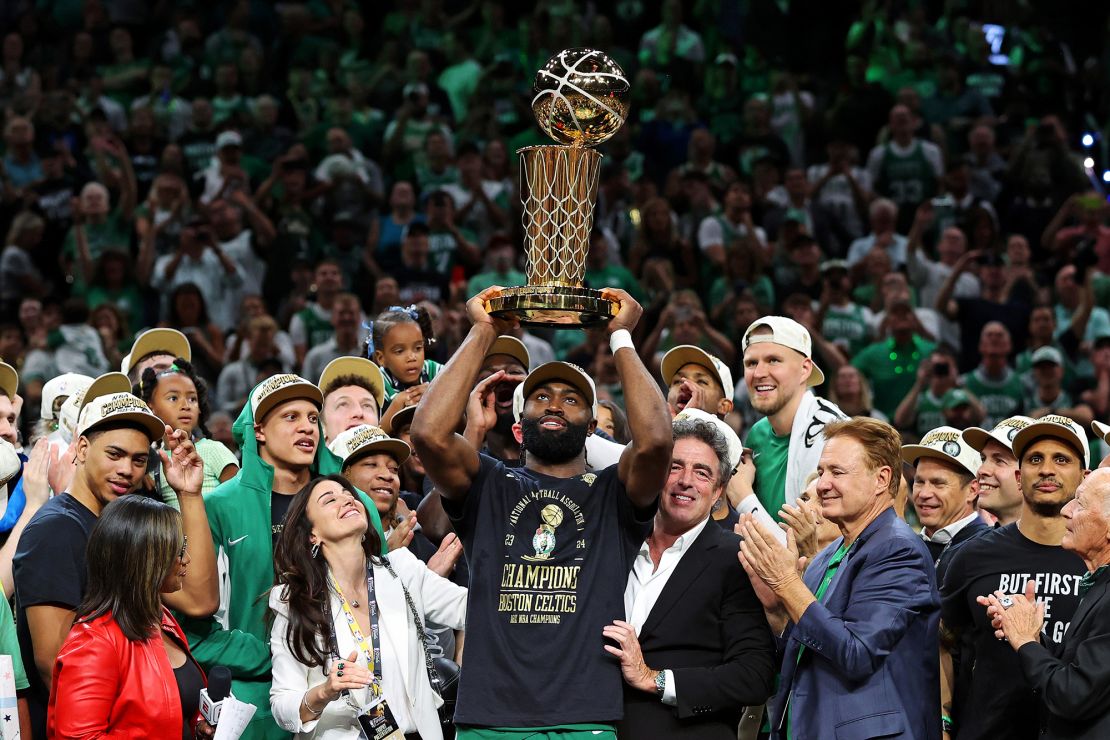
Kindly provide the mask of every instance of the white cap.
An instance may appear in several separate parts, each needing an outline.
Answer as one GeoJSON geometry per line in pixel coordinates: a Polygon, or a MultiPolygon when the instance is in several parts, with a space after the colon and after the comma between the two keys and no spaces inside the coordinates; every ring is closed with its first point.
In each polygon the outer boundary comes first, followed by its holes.
{"type": "Polygon", "coordinates": [[[9,398],[14,400],[18,392],[19,379],[17,371],[9,364],[0,361],[0,392],[9,398]]]}
{"type": "Polygon", "coordinates": [[[1033,440],[1042,437],[1053,437],[1068,442],[1082,452],[1084,470],[1090,468],[1090,453],[1086,434],[1080,425],[1068,417],[1060,415],[1046,415],[1036,420],[1018,432],[1013,439],[1011,447],[1020,464],[1024,451],[1033,440]]]}
{"type": "Polygon", "coordinates": [[[263,417],[278,404],[292,399],[304,399],[313,402],[318,408],[322,406],[322,394],[319,388],[307,380],[295,374],[281,374],[275,375],[256,385],[251,394],[250,399],[252,415],[255,423],[260,423],[263,417]]]}
{"type": "Polygon", "coordinates": [[[328,449],[340,459],[344,466],[370,454],[383,453],[392,455],[400,465],[404,463],[412,452],[405,441],[393,438],[377,426],[363,424],[347,430],[339,435],[328,445],[328,449]]]}
{"type": "Polygon", "coordinates": [[[58,398],[68,398],[76,393],[85,391],[93,381],[91,377],[75,373],[64,373],[53,378],[44,384],[42,391],[40,418],[47,420],[55,420],[54,405],[58,398]]]}
{"type": "MultiPolygon", "coordinates": [[[[746,353],[747,349],[754,343],[769,342],[793,349],[812,361],[812,339],[807,329],[791,318],[779,316],[765,316],[752,323],[745,332],[742,342],[742,352],[746,353]],[[771,329],[769,334],[752,334],[759,328],[771,329]]],[[[824,374],[814,360],[807,385],[816,386],[824,382],[824,374]]]]}
{"type": "Polygon", "coordinates": [[[0,486],[5,485],[20,472],[22,466],[22,462],[15,448],[12,444],[5,440],[0,439],[0,486]]]}
{"type": "Polygon", "coordinates": [[[1110,425],[1097,421],[1092,421],[1091,426],[1096,435],[1100,437],[1104,441],[1110,444],[1110,425]]]}
{"type": "Polygon", "coordinates": [[[685,408],[674,417],[673,423],[685,420],[697,420],[713,425],[724,438],[728,448],[729,464],[734,472],[741,461],[743,453],[743,444],[734,430],[725,422],[716,416],[696,408],[685,408]]]}
{"type": "Polygon", "coordinates": [[[130,392],[130,383],[122,373],[108,373],[95,379],[81,396],[77,427],[77,436],[83,435],[97,427],[108,422],[125,421],[135,423],[142,427],[152,442],[162,438],[165,431],[165,424],[149,408],[146,403],[130,392]]]}
{"type": "Polygon", "coordinates": [[[217,136],[216,145],[217,150],[230,146],[242,147],[242,137],[237,131],[231,130],[227,130],[222,132],[217,136]]]}
{"type": "Polygon", "coordinates": [[[962,435],[963,439],[974,449],[981,452],[989,441],[995,441],[1013,452],[1012,443],[1018,432],[1034,422],[1030,417],[1018,415],[1001,420],[990,431],[977,427],[967,428],[962,435]]]}
{"type": "Polygon", "coordinates": [[[919,444],[904,445],[901,450],[903,461],[915,466],[921,458],[931,458],[954,464],[963,468],[973,476],[977,476],[980,463],[978,452],[969,444],[962,440],[960,430],[949,426],[942,426],[929,431],[921,440],[919,444]]]}
{"type": "Polygon", "coordinates": [[[735,387],[730,369],[723,361],[694,345],[680,345],[671,349],[663,356],[660,366],[661,375],[665,385],[670,385],[678,370],[688,364],[696,364],[703,367],[716,377],[723,390],[724,399],[732,400],[735,394],[735,387]]]}

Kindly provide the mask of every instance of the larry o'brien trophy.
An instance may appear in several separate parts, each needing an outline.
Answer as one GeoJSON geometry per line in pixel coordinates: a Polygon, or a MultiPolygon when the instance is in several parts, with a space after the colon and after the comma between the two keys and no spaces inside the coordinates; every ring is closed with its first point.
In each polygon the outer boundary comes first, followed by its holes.
{"type": "Polygon", "coordinates": [[[491,315],[516,318],[523,324],[561,328],[576,328],[607,323],[617,312],[620,304],[602,297],[601,292],[583,286],[602,157],[593,147],[607,140],[623,125],[628,111],[630,86],[621,67],[605,54],[593,49],[569,49],[554,55],[535,76],[532,110],[540,126],[558,145],[531,146],[519,150],[527,285],[508,288],[487,303],[491,315]]]}

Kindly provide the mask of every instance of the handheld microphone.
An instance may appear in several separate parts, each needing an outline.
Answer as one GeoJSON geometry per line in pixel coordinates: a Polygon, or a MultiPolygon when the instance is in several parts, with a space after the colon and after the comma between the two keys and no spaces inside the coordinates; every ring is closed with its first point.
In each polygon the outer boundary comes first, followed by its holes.
{"type": "Polygon", "coordinates": [[[203,717],[210,725],[214,726],[218,724],[223,702],[231,693],[231,686],[232,678],[230,670],[223,666],[214,666],[208,674],[208,687],[200,690],[200,710],[203,717]]]}

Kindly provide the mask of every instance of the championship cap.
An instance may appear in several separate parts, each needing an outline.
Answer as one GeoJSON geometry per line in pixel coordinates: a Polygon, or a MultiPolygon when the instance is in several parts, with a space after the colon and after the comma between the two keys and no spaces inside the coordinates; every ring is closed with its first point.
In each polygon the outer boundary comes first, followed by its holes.
{"type": "Polygon", "coordinates": [[[22,462],[13,445],[7,441],[0,439],[0,486],[4,486],[22,470],[22,462]]]}
{"type": "Polygon", "coordinates": [[[932,458],[961,467],[973,476],[977,476],[980,463],[979,455],[973,447],[962,440],[960,430],[949,426],[940,426],[926,433],[918,444],[904,445],[901,452],[903,461],[915,466],[921,458],[932,458]]]}
{"type": "Polygon", "coordinates": [[[180,357],[191,362],[191,347],[185,335],[176,329],[164,328],[155,328],[143,332],[136,337],[131,350],[123,359],[121,363],[121,371],[125,374],[129,374],[133,365],[145,357],[155,353],[164,353],[175,358],[180,357]]]}
{"type": "MultiPolygon", "coordinates": [[[[752,323],[745,332],[742,342],[742,351],[745,352],[752,344],[768,342],[780,345],[796,351],[812,361],[812,342],[809,332],[801,324],[787,317],[777,316],[765,316],[752,323]],[[770,330],[770,334],[754,334],[755,330],[766,328],[770,330]]],[[[817,386],[824,382],[824,374],[814,360],[807,386],[817,386]]]]}
{"type": "Polygon", "coordinates": [[[112,372],[102,375],[95,379],[81,395],[76,435],[84,435],[98,427],[108,423],[129,422],[139,425],[147,434],[151,442],[161,439],[165,432],[165,423],[151,411],[145,402],[131,393],[131,386],[125,374],[112,372]]]}
{"type": "Polygon", "coordinates": [[[79,392],[85,391],[94,380],[90,377],[75,373],[64,373],[53,378],[44,384],[42,391],[40,418],[47,420],[55,420],[55,414],[54,405],[58,398],[67,398],[79,392]]]}
{"type": "Polygon", "coordinates": [[[417,410],[417,406],[409,406],[403,408],[395,413],[392,417],[381,422],[381,429],[390,435],[395,437],[400,429],[411,424],[417,410]]]}
{"type": "Polygon", "coordinates": [[[332,360],[323,370],[319,379],[318,387],[322,394],[337,378],[345,376],[355,376],[364,380],[370,387],[379,409],[384,409],[385,397],[384,381],[379,367],[369,359],[352,356],[344,356],[332,360]]]}
{"type": "Polygon", "coordinates": [[[1091,427],[1094,433],[1104,441],[1110,444],[1110,425],[1097,421],[1092,421],[1091,427]]]}
{"type": "Polygon", "coordinates": [[[252,415],[257,424],[277,405],[288,400],[303,399],[311,401],[318,407],[322,406],[322,395],[318,387],[298,375],[292,374],[280,374],[271,377],[257,385],[251,393],[250,400],[252,415]]]}
{"type": "Polygon", "coordinates": [[[1066,442],[1078,449],[1082,454],[1084,470],[1090,468],[1090,454],[1086,434],[1082,428],[1073,420],[1068,417],[1054,414],[1041,417],[1019,431],[1013,438],[1012,447],[1014,453],[1020,462],[1025,450],[1033,440],[1043,437],[1052,437],[1066,442]]]}
{"type": "Polygon", "coordinates": [[[705,422],[714,426],[724,438],[727,445],[730,468],[735,471],[741,461],[743,453],[743,445],[737,434],[727,423],[715,416],[697,408],[686,408],[679,412],[673,419],[674,423],[684,420],[693,420],[705,422]]]}
{"type": "Polygon", "coordinates": [[[0,394],[6,395],[10,399],[14,399],[17,394],[19,382],[17,371],[10,365],[4,362],[0,361],[0,394]]]}
{"type": "Polygon", "coordinates": [[[486,354],[486,357],[498,354],[503,354],[512,357],[521,363],[527,372],[530,365],[530,354],[525,344],[515,337],[508,335],[502,335],[497,337],[486,354]]]}
{"type": "Polygon", "coordinates": [[[398,464],[403,464],[411,454],[408,444],[403,441],[391,437],[379,427],[363,424],[347,430],[339,435],[328,445],[328,449],[340,459],[344,467],[370,454],[385,453],[393,456],[398,464]]]}
{"type": "Polygon", "coordinates": [[[522,399],[521,414],[523,410],[523,401],[538,385],[550,381],[560,381],[572,386],[585,396],[587,401],[591,406],[593,418],[597,417],[597,405],[596,390],[593,380],[582,368],[568,362],[553,361],[541,365],[531,372],[520,386],[522,399]]]}
{"type": "Polygon", "coordinates": [[[693,363],[703,367],[714,375],[723,390],[724,398],[732,400],[735,393],[735,389],[731,372],[727,365],[718,358],[693,345],[680,345],[671,349],[663,356],[660,367],[662,379],[668,386],[682,366],[693,363]]]}
{"type": "Polygon", "coordinates": [[[1018,415],[1001,420],[989,431],[979,427],[972,427],[965,430],[962,435],[965,442],[977,451],[981,452],[989,441],[995,441],[1013,452],[1013,441],[1018,432],[1034,422],[1033,418],[1018,415]]]}

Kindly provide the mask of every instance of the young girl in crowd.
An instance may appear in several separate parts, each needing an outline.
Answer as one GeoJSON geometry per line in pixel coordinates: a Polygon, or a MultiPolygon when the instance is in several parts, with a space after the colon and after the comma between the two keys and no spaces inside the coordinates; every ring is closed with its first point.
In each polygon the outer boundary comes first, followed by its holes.
{"type": "MultiPolygon", "coordinates": [[[[145,370],[134,391],[164,423],[175,429],[182,429],[195,437],[198,429],[201,435],[194,445],[204,464],[202,494],[207,495],[221,483],[233,477],[240,467],[235,456],[224,444],[211,439],[206,426],[210,411],[206,382],[196,374],[191,362],[178,357],[171,367],[157,374],[151,367],[145,370]]],[[[179,506],[176,494],[161,474],[155,474],[157,489],[164,501],[175,508],[179,506]]]]}
{"type": "Polygon", "coordinates": [[[425,358],[425,350],[436,342],[430,315],[424,307],[412,306],[407,307],[393,306],[379,315],[372,323],[367,354],[380,368],[384,379],[386,408],[381,420],[383,425],[403,408],[416,405],[430,382],[442,366],[439,362],[425,358]]]}

